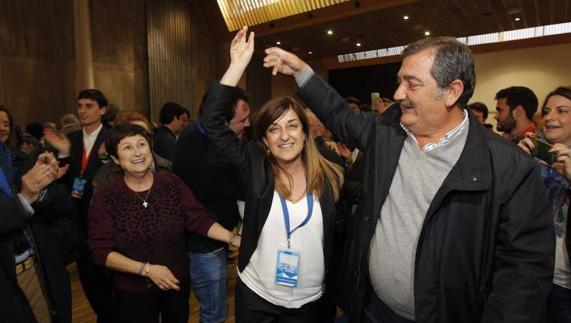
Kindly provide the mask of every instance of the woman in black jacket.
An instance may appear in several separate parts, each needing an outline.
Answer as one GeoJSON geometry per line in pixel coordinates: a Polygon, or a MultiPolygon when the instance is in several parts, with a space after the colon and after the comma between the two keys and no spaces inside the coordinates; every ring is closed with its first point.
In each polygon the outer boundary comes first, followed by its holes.
{"type": "Polygon", "coordinates": [[[254,36],[252,32],[247,40],[245,26],[233,39],[230,50],[231,64],[219,83],[211,85],[208,92],[203,116],[198,125],[205,131],[216,155],[240,174],[246,198],[242,243],[239,258],[239,278],[236,289],[236,322],[271,322],[279,320],[283,322],[323,322],[331,318],[324,312],[330,290],[330,278],[331,253],[334,247],[335,201],[339,196],[339,189],[342,179],[341,168],[328,161],[319,154],[309,130],[307,118],[300,104],[293,99],[287,97],[270,100],[258,111],[252,123],[254,140],[242,147],[225,122],[225,115],[231,112],[231,102],[235,88],[250,60],[254,49],[254,36]]]}

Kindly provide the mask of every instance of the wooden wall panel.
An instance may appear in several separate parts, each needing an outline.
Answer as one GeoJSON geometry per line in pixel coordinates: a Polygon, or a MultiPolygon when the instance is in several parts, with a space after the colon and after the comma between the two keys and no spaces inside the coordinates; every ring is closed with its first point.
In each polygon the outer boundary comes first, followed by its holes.
{"type": "Polygon", "coordinates": [[[147,35],[149,86],[149,96],[151,115],[152,120],[157,122],[161,106],[166,102],[171,101],[181,104],[191,111],[191,116],[195,118],[200,100],[207,87],[208,82],[218,77],[216,63],[218,54],[217,47],[210,34],[205,19],[198,6],[185,0],[147,0],[147,35]]]}
{"type": "Polygon", "coordinates": [[[110,102],[118,105],[121,111],[138,111],[149,117],[147,57],[145,7],[145,0],[124,0],[120,1],[106,0],[90,1],[90,15],[95,87],[103,91],[110,102]]]}
{"type": "Polygon", "coordinates": [[[56,121],[64,112],[72,109],[75,94],[73,89],[74,71],[73,23],[72,0],[2,0],[0,4],[0,103],[5,104],[14,116],[16,122],[23,126],[32,121],[56,121]]]}

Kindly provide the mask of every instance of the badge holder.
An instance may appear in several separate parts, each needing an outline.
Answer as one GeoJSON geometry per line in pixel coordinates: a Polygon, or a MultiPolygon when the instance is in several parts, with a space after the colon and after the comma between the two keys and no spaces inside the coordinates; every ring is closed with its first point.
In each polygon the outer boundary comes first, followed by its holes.
{"type": "Polygon", "coordinates": [[[287,286],[292,287],[297,287],[299,276],[300,253],[298,251],[290,249],[279,249],[277,256],[275,283],[279,285],[287,286]]]}
{"type": "Polygon", "coordinates": [[[72,197],[76,198],[81,199],[83,195],[87,181],[84,179],[80,177],[76,177],[74,180],[72,189],[71,194],[72,197]]]}

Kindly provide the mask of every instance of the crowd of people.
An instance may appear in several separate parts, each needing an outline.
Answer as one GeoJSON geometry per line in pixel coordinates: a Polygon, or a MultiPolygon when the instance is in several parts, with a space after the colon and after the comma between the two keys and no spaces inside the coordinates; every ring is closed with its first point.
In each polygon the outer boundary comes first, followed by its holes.
{"type": "Polygon", "coordinates": [[[77,97],[76,113],[62,116],[60,124],[31,122],[23,132],[14,122],[8,109],[0,105],[0,320],[23,322],[71,322],[71,289],[66,264],[76,263],[82,287],[99,322],[188,322],[191,290],[199,301],[200,323],[224,322],[228,315],[229,245],[238,249],[235,313],[236,322],[571,322],[571,279],[569,221],[571,166],[571,87],[561,86],[549,93],[541,106],[532,89],[518,85],[499,90],[495,97],[496,133],[486,121],[490,109],[482,102],[469,102],[476,86],[473,54],[466,45],[447,37],[426,38],[410,44],[403,50],[394,102],[374,95],[369,106],[354,98],[343,98],[296,55],[276,47],[266,49],[263,65],[274,74],[292,75],[298,87],[297,97],[276,97],[250,112],[250,99],[238,85],[254,54],[255,35],[244,26],[230,43],[230,64],[220,80],[211,83],[203,97],[196,122],[185,108],[173,102],[164,103],[157,128],[139,112],[121,112],[97,89],[82,90],[77,97]]]}

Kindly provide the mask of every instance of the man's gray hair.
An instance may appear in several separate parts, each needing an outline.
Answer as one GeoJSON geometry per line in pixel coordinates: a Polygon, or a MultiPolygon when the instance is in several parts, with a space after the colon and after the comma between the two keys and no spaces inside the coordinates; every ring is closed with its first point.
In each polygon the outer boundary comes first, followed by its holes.
{"type": "Polygon", "coordinates": [[[473,94],[476,82],[475,77],[474,62],[474,58],[470,49],[464,44],[452,37],[436,37],[422,39],[408,45],[402,53],[403,59],[426,49],[435,49],[435,57],[431,70],[431,74],[434,78],[441,89],[447,88],[453,81],[457,79],[463,82],[464,89],[456,104],[464,108],[473,94]]]}

